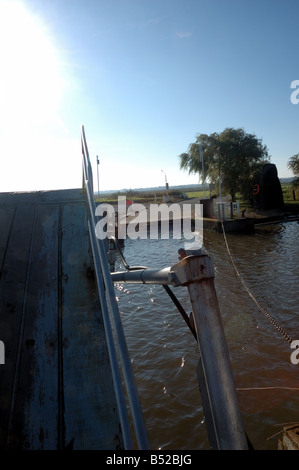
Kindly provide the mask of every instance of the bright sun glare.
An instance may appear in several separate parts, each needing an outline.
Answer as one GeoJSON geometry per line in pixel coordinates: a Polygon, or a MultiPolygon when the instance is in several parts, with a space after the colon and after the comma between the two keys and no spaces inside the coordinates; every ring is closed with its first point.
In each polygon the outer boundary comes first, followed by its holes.
{"type": "Polygon", "coordinates": [[[0,50],[1,64],[0,87],[0,130],[1,152],[0,191],[17,191],[43,189],[54,189],[58,186],[63,187],[68,185],[67,177],[72,177],[65,172],[64,180],[57,173],[57,165],[61,166],[63,174],[64,167],[70,167],[70,145],[68,140],[57,141],[65,130],[59,116],[59,110],[65,85],[54,41],[45,23],[20,0],[0,0],[0,50]],[[36,172],[36,187],[32,187],[32,174],[36,172]],[[64,145],[63,159],[57,152],[58,146],[62,150],[64,145]]]}
{"type": "Polygon", "coordinates": [[[58,105],[61,93],[61,82],[58,71],[58,67],[54,49],[47,35],[46,29],[38,18],[28,11],[22,3],[9,0],[0,3],[0,42],[2,66],[1,75],[1,115],[7,124],[16,123],[25,125],[30,124],[48,119],[49,114],[54,113],[58,105]]]}

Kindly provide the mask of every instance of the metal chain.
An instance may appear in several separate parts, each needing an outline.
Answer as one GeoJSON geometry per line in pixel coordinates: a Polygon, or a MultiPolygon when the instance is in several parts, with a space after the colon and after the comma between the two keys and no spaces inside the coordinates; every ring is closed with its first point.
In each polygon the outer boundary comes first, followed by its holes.
{"type": "Polygon", "coordinates": [[[265,316],[270,322],[282,335],[286,340],[287,342],[292,343],[293,341],[292,339],[277,322],[258,302],[250,290],[247,286],[240,273],[235,263],[230,251],[225,232],[224,228],[223,221],[221,221],[223,234],[228,253],[231,259],[233,266],[245,289],[250,297],[254,302],[258,308],[265,316]]]}

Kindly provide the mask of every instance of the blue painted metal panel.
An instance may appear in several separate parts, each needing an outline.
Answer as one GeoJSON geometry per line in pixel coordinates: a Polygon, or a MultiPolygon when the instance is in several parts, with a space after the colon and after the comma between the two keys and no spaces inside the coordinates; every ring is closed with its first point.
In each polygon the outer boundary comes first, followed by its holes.
{"type": "Polygon", "coordinates": [[[11,194],[0,194],[0,338],[6,346],[6,363],[0,366],[0,448],[27,449],[117,449],[123,447],[118,413],[113,386],[105,336],[95,281],[90,277],[92,260],[87,223],[86,199],[80,190],[11,194]]]}

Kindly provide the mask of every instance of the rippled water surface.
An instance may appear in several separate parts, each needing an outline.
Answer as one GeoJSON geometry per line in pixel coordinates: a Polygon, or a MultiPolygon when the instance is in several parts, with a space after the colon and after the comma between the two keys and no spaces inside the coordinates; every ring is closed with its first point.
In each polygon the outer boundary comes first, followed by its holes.
{"type": "MultiPolygon", "coordinates": [[[[277,449],[278,433],[282,430],[284,423],[299,421],[299,365],[292,364],[290,357],[293,351],[281,332],[264,315],[265,310],[291,339],[299,341],[299,327],[298,286],[299,222],[289,222],[284,224],[266,226],[250,235],[226,234],[230,252],[240,275],[235,271],[222,233],[204,231],[204,246],[212,259],[215,271],[215,284],[227,342],[229,350],[242,418],[246,432],[255,449],[277,449]],[[258,304],[248,294],[242,280],[258,304]]],[[[210,449],[196,374],[196,368],[199,356],[197,343],[171,300],[161,285],[116,284],[115,288],[135,375],[152,449],[210,449]]],[[[185,245],[183,240],[129,240],[125,242],[124,255],[130,265],[144,265],[155,269],[170,266],[178,261],[177,250],[185,245]]],[[[187,287],[172,288],[187,312],[191,312],[187,287]]],[[[115,269],[124,269],[118,263],[115,269]]]]}

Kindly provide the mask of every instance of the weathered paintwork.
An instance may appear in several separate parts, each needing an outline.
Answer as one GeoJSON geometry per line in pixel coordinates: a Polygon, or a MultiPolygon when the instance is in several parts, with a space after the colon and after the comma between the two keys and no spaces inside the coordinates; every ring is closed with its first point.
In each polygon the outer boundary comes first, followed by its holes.
{"type": "Polygon", "coordinates": [[[101,312],[98,301],[96,284],[92,276],[92,260],[87,222],[86,198],[80,189],[29,193],[0,193],[0,340],[5,344],[5,364],[0,364],[0,449],[122,449],[122,439],[101,312]]]}

